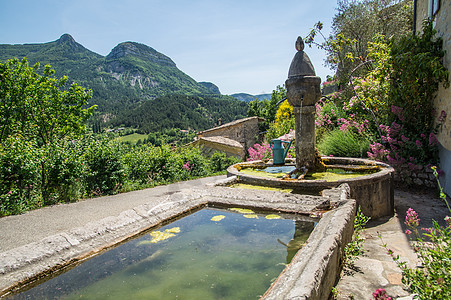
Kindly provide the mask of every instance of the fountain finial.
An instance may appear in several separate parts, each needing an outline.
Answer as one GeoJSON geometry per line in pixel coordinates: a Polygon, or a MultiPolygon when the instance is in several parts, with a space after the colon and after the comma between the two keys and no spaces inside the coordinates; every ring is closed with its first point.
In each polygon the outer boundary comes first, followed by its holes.
{"type": "Polygon", "coordinates": [[[297,52],[294,57],[290,65],[288,77],[301,76],[316,76],[314,68],[308,56],[304,51],[304,43],[301,37],[299,36],[296,41],[295,45],[297,52]]]}
{"type": "Polygon", "coordinates": [[[297,41],[296,39],[295,47],[297,51],[303,51],[305,46],[303,40],[301,36],[298,36],[297,41]]]}

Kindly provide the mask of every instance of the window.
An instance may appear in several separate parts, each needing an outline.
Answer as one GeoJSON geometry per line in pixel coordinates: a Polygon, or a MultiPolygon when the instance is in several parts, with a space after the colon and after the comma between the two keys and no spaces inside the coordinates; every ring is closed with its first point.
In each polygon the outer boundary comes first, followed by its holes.
{"type": "Polygon", "coordinates": [[[440,0],[429,0],[429,17],[431,17],[435,16],[440,8],[440,0]]]}

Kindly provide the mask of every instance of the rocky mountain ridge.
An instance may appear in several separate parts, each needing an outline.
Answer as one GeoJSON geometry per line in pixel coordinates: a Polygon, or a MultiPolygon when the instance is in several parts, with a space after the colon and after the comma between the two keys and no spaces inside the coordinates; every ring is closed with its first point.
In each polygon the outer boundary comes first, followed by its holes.
{"type": "Polygon", "coordinates": [[[176,67],[176,65],[170,58],[163,54],[158,52],[154,49],[146,45],[135,42],[123,42],[114,47],[111,51],[106,57],[106,60],[113,60],[128,56],[136,57],[156,63],[160,65],[176,67]]]}
{"type": "Polygon", "coordinates": [[[55,69],[57,78],[66,75],[70,80],[93,90],[93,97],[92,102],[99,105],[99,111],[110,110],[110,107],[118,104],[131,103],[153,99],[160,96],[171,94],[183,94],[192,95],[213,93],[208,89],[177,68],[175,62],[167,56],[146,45],[135,42],[124,42],[119,44],[105,57],[89,50],[82,45],[76,42],[70,34],[63,34],[57,41],[39,44],[7,45],[0,45],[0,60],[2,61],[16,57],[20,59],[26,56],[31,65],[40,61],[41,65],[49,64],[55,69]]]}
{"type": "Polygon", "coordinates": [[[55,77],[68,76],[69,80],[93,91],[93,97],[89,104],[97,104],[98,108],[90,121],[98,131],[102,127],[126,125],[146,132],[166,128],[172,128],[204,130],[212,126],[220,117],[225,123],[247,115],[247,104],[232,97],[220,94],[218,87],[211,83],[199,83],[176,67],[175,62],[167,56],[146,45],[135,42],[123,42],[114,47],[106,57],[91,51],[80,44],[69,34],[63,34],[58,40],[42,44],[0,45],[0,62],[16,57],[20,59],[27,56],[30,66],[38,62],[42,65],[50,64],[55,71],[55,77]]]}
{"type": "Polygon", "coordinates": [[[231,96],[238,100],[246,102],[254,101],[252,100],[258,99],[261,101],[265,100],[266,99],[271,99],[271,94],[265,94],[253,95],[245,93],[238,93],[230,95],[231,96]]]}

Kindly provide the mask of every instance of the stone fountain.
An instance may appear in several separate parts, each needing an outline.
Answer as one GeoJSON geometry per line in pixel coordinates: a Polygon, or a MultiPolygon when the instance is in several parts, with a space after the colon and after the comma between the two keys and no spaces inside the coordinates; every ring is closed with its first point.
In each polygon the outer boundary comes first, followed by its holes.
{"type": "Polygon", "coordinates": [[[315,105],[321,97],[321,90],[320,88],[321,78],[316,75],[312,64],[308,56],[304,51],[304,43],[301,37],[297,37],[296,48],[297,52],[293,59],[289,69],[288,78],[285,83],[287,91],[287,100],[293,107],[293,113],[295,117],[295,137],[296,159],[296,169],[300,170],[304,168],[309,169],[315,169],[315,159],[316,155],[315,140],[315,105]]]}
{"type": "Polygon", "coordinates": [[[376,218],[393,214],[394,206],[394,194],[393,185],[394,169],[390,166],[380,162],[364,159],[329,157],[320,157],[315,146],[315,105],[321,97],[321,91],[320,86],[321,80],[315,73],[314,68],[308,56],[304,51],[304,44],[301,37],[297,37],[296,46],[296,53],[291,63],[288,74],[288,78],[285,83],[287,91],[287,99],[292,106],[295,119],[295,138],[296,158],[294,164],[292,159],[285,159],[285,165],[293,166],[293,170],[280,178],[257,175],[256,173],[264,174],[267,169],[274,167],[272,160],[266,161],[258,161],[239,163],[229,167],[226,174],[236,182],[262,186],[282,188],[291,188],[298,193],[320,193],[324,190],[337,187],[345,182],[350,188],[350,196],[355,199],[365,215],[376,218]],[[356,177],[333,180],[309,180],[307,175],[316,172],[328,171],[339,170],[345,172],[361,172],[356,177]],[[245,169],[262,170],[263,172],[244,173],[245,169]]]}

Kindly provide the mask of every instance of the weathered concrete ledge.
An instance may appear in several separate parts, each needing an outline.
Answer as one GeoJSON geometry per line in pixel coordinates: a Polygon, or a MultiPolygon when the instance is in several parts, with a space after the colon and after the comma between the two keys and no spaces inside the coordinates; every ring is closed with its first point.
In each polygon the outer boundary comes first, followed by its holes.
{"type": "MultiPolygon", "coordinates": [[[[252,164],[258,165],[262,168],[273,165],[259,161],[240,163],[230,166],[227,170],[227,176],[236,176],[240,182],[244,183],[282,188],[291,188],[300,190],[304,192],[316,192],[337,187],[345,183],[349,185],[350,189],[350,198],[355,199],[361,208],[363,214],[374,219],[386,216],[392,216],[394,212],[394,169],[389,165],[379,162],[367,159],[330,157],[323,157],[323,161],[328,165],[343,166],[353,166],[357,168],[362,167],[363,168],[367,166],[380,168],[377,172],[360,176],[355,178],[343,179],[335,181],[315,180],[284,180],[276,178],[270,178],[262,177],[246,174],[239,172],[240,168],[252,164]]],[[[290,162],[290,159],[285,160],[290,162]]]]}
{"type": "MultiPolygon", "coordinates": [[[[304,299],[315,300],[328,299],[332,289],[339,277],[341,269],[341,257],[344,248],[351,240],[353,232],[353,224],[356,207],[356,202],[353,200],[346,200],[348,195],[341,193],[340,199],[337,203],[337,208],[324,214],[307,241],[306,245],[300,249],[291,262],[267,291],[262,299],[293,299],[300,300],[304,299]]],[[[338,191],[332,191],[326,193],[332,195],[338,191]]]]}
{"type": "MultiPolygon", "coordinates": [[[[332,239],[339,224],[352,222],[355,205],[353,201],[348,200],[343,186],[337,189],[325,191],[322,196],[298,195],[277,192],[239,189],[217,186],[187,189],[162,197],[160,201],[142,205],[123,212],[117,216],[108,217],[98,221],[89,223],[82,227],[77,228],[48,237],[38,242],[32,243],[0,253],[0,296],[4,296],[25,284],[32,283],[53,272],[60,271],[76,262],[80,262],[131,238],[143,231],[169,221],[180,215],[210,204],[216,204],[228,206],[243,206],[298,214],[299,216],[315,214],[320,215],[332,205],[336,204],[337,208],[323,215],[315,229],[302,253],[311,257],[297,255],[286,271],[281,275],[290,277],[278,280],[275,284],[281,280],[286,284],[290,282],[295,283],[311,273],[324,273],[325,276],[314,276],[315,283],[308,284],[315,290],[320,286],[323,294],[331,291],[328,282],[335,283],[338,263],[342,247],[349,235],[348,229],[335,238],[339,247],[331,246],[319,246],[332,239]],[[308,263],[307,269],[299,264],[302,259],[311,261],[313,257],[318,257],[317,262],[322,257],[333,257],[329,261],[338,262],[334,264],[326,263],[331,267],[315,266],[320,270],[314,271],[308,263]],[[300,268],[304,270],[296,273],[289,273],[300,268]],[[320,253],[316,251],[325,251],[329,253],[320,253]],[[328,270],[326,275],[323,270],[328,270]]],[[[284,287],[272,286],[271,291],[282,291],[284,287]]],[[[298,290],[289,285],[290,293],[298,294],[298,290]]],[[[301,281],[310,280],[310,275],[301,281]]]]}

